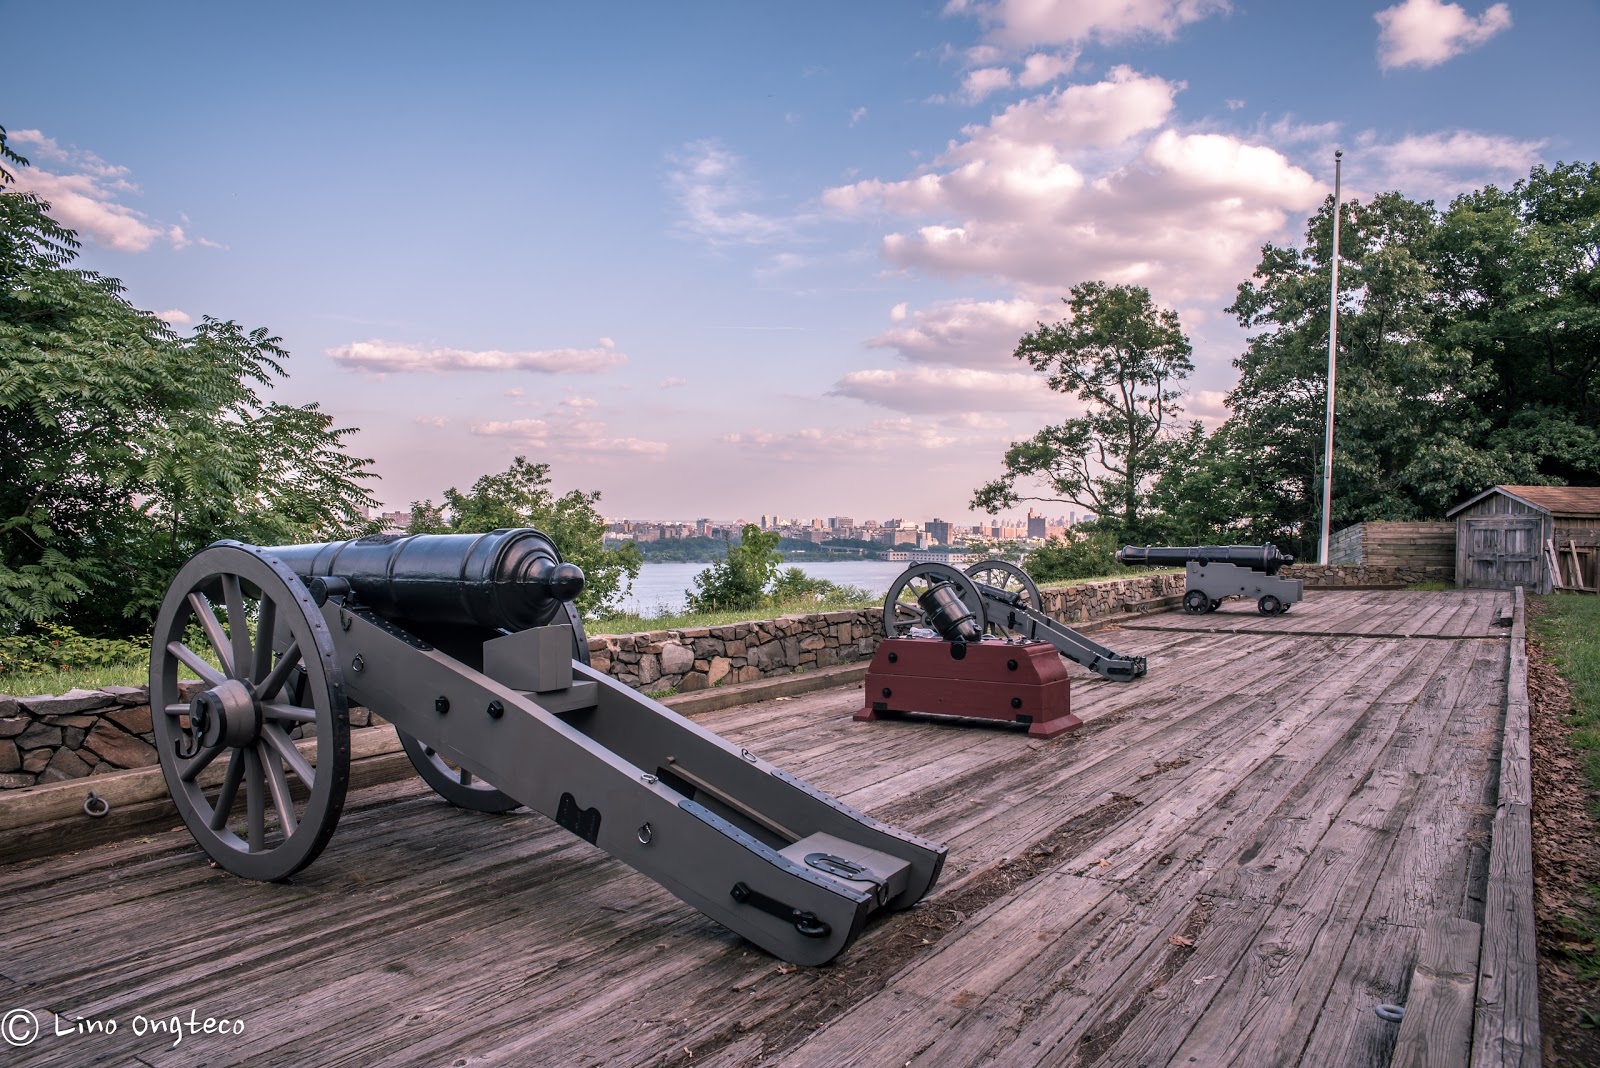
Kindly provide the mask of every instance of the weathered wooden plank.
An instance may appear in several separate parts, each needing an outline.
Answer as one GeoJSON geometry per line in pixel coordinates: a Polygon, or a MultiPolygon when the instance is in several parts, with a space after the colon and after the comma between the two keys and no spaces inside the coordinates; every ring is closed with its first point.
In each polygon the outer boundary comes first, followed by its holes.
{"type": "Polygon", "coordinates": [[[1390,1064],[1395,1068],[1457,1068],[1468,1060],[1471,1043],[1479,945],[1482,930],[1478,923],[1453,917],[1441,917],[1430,924],[1425,932],[1405,1003],[1405,1013],[1390,1064]]]}
{"type": "Polygon", "coordinates": [[[1531,839],[1530,732],[1527,680],[1525,597],[1521,586],[1515,591],[1500,768],[1499,796],[1493,828],[1472,1048],[1472,1067],[1511,1065],[1535,1067],[1541,1063],[1531,839]]]}
{"type": "MultiPolygon", "coordinates": [[[[1176,999],[1163,979],[1197,951],[1166,938],[1192,928],[1206,946],[1202,960],[1233,945],[1232,924],[1213,920],[1214,904],[1197,905],[1196,892],[1212,867],[1194,859],[1198,850],[1183,848],[1147,859],[1139,882],[1123,882],[1121,895],[1138,900],[1122,920],[1108,924],[1070,971],[1058,977],[1044,997],[1034,996],[1027,1016],[1044,1027],[1024,1030],[1000,1059],[1002,1063],[1030,1063],[1057,1064],[1066,1049],[1103,1049],[1129,1017],[1150,1004],[1165,1016],[1176,999]],[[1124,995],[1105,1000],[1105,991],[1120,988],[1124,995]]],[[[1259,826],[1299,777],[1281,775],[1289,762],[1277,762],[1263,775],[1250,774],[1231,797],[1257,797],[1257,805],[1234,803],[1210,846],[1225,855],[1237,855],[1248,833],[1259,826]],[[1263,807],[1253,786],[1275,789],[1263,807]]],[[[1011,1025],[1011,1009],[996,1009],[989,1015],[974,1015],[965,1022],[963,1044],[990,1040],[1011,1025]]],[[[926,1047],[921,1054],[936,1063],[951,1063],[953,1037],[926,1047]]],[[[1329,742],[1344,732],[1337,720],[1312,716],[1311,723],[1329,742]]],[[[1226,902],[1222,908],[1230,921],[1261,912],[1257,905],[1226,902]]],[[[858,1009],[848,1027],[875,1027],[871,1011],[858,1009]]],[[[1092,853],[1078,858],[1091,876],[1100,868],[1092,853]]],[[[826,1063],[812,1057],[810,1044],[795,1054],[803,1063],[826,1063]]],[[[884,1003],[895,1013],[906,1013],[905,1001],[893,998],[884,1003]]],[[[1259,918],[1236,934],[1247,943],[1259,918]]],[[[1391,664],[1387,682],[1404,673],[1400,664],[1391,664]]],[[[907,1035],[922,1034],[910,1019],[903,1022],[907,1035]]],[[[1352,745],[1349,751],[1371,761],[1370,751],[1352,745]]],[[[1359,677],[1369,685],[1375,673],[1368,672],[1359,677]]],[[[922,1020],[926,1028],[937,1028],[930,1020],[922,1020]]],[[[1243,953],[1245,943],[1233,947],[1243,953]]]]}
{"type": "MultiPolygon", "coordinates": [[[[1259,931],[1229,933],[1229,947],[1243,952],[1221,972],[1213,999],[1195,984],[1180,995],[1180,1003],[1202,1002],[1205,1008],[1192,1023],[1180,1013],[1140,1011],[1105,1052],[1104,1063],[1148,1063],[1172,1057],[1179,1063],[1256,1064],[1296,1062],[1396,836],[1412,813],[1412,804],[1424,777],[1408,770],[1414,750],[1429,751],[1442,731],[1441,717],[1429,715],[1430,700],[1375,702],[1372,713],[1397,724],[1371,767],[1353,786],[1321,774],[1310,779],[1286,831],[1276,827],[1261,839],[1263,848],[1233,873],[1224,873],[1209,886],[1216,895],[1265,906],[1259,931]]],[[[1447,702],[1462,685],[1447,657],[1428,680],[1427,697],[1447,702]]]]}
{"type": "Polygon", "coordinates": [[[1486,844],[1491,805],[1483,804],[1489,763],[1497,743],[1498,707],[1484,698],[1503,688],[1503,645],[1480,641],[1464,687],[1425,775],[1410,818],[1384,865],[1302,1054],[1301,1064],[1387,1065],[1398,1028],[1372,1013],[1377,1002],[1403,1002],[1420,931],[1435,917],[1460,916],[1475,920],[1480,914],[1484,867],[1478,860],[1486,844]]]}

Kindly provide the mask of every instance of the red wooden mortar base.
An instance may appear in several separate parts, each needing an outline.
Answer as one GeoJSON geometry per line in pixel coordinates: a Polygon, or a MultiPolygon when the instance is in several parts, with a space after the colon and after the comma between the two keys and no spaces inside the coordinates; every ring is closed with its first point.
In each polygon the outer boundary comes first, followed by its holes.
{"type": "Polygon", "coordinates": [[[1082,721],[1070,713],[1069,677],[1058,651],[1045,641],[1016,644],[994,641],[962,645],[937,638],[892,638],[881,641],[865,679],[866,705],[853,716],[857,720],[873,720],[900,713],[963,717],[1027,724],[1029,736],[1047,737],[1079,727],[1082,721]]]}

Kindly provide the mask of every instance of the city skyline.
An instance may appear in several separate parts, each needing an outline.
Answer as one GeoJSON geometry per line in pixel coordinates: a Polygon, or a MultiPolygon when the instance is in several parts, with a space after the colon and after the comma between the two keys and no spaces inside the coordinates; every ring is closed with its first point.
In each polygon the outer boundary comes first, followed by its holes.
{"type": "Polygon", "coordinates": [[[1490,182],[1506,186],[1539,164],[1600,158],[1584,75],[1600,9],[1574,0],[1537,4],[1392,0],[1345,5],[1251,5],[1223,0],[909,0],[780,8],[735,4],[347,8],[289,3],[262,11],[178,3],[1,3],[20,40],[59,42],[11,56],[3,125],[30,165],[17,175],[85,240],[79,265],[123,279],[130,299],[186,331],[205,314],[272,329],[292,354],[274,400],[322,403],[382,477],[373,492],[392,511],[505,469],[516,454],[550,464],[553,489],[599,490],[605,515],[754,515],[779,491],[803,515],[926,515],[971,524],[971,492],[999,473],[1005,446],[1077,411],[1010,355],[1022,333],[1060,316],[1069,287],[1091,279],[1142,284],[1179,315],[1195,349],[1185,417],[1218,422],[1245,336],[1224,310],[1267,242],[1299,242],[1306,218],[1332,191],[1334,148],[1343,148],[1346,199],[1391,189],[1438,202],[1490,182]]]}

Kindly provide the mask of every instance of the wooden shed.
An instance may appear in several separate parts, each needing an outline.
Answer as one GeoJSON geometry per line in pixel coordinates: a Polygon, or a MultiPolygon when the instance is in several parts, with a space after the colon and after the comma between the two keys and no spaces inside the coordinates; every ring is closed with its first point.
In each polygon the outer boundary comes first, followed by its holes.
{"type": "Polygon", "coordinates": [[[1501,486],[1492,487],[1446,512],[1456,523],[1456,574],[1457,586],[1502,589],[1523,585],[1529,592],[1548,593],[1556,585],[1597,589],[1597,559],[1600,555],[1600,487],[1501,486]]]}

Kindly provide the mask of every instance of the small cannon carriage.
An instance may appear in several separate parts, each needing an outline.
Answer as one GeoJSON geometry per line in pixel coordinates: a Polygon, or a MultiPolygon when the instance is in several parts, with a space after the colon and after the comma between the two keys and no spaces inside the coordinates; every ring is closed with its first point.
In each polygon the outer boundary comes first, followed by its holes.
{"type": "Polygon", "coordinates": [[[870,720],[906,713],[978,719],[1025,725],[1034,737],[1048,737],[1082,725],[1070,712],[1070,685],[1062,656],[1109,680],[1129,682],[1146,674],[1146,658],[1117,653],[1043,613],[1040,590],[1024,570],[1004,560],[992,559],[973,564],[964,572],[941,562],[913,563],[891,586],[884,601],[884,641],[879,644],[867,676],[865,705],[854,718],[870,720]]]}
{"type": "Polygon", "coordinates": [[[589,667],[583,626],[571,602],[583,587],[583,574],[534,529],[512,529],[477,535],[378,536],[337,543],[263,548],[225,540],[207,547],[180,568],[161,606],[152,647],[151,698],[159,759],[172,796],[196,842],[222,867],[247,879],[284,880],[313,861],[329,842],[341,813],[350,772],[349,704],[362,704],[391,721],[421,777],[450,803],[486,813],[527,806],[655,880],[678,897],[783,960],[818,965],[841,953],[875,912],[907,908],[928,892],[942,871],[944,847],[872,819],[589,667]]]}
{"type": "Polygon", "coordinates": [[[1194,546],[1176,547],[1124,546],[1116,555],[1117,561],[1130,565],[1186,567],[1186,587],[1183,603],[1184,612],[1200,614],[1217,610],[1225,599],[1235,596],[1257,599],[1258,611],[1263,615],[1280,615],[1303,598],[1303,581],[1277,575],[1280,569],[1293,563],[1295,558],[1280,551],[1274,544],[1258,546],[1194,546]]]}

